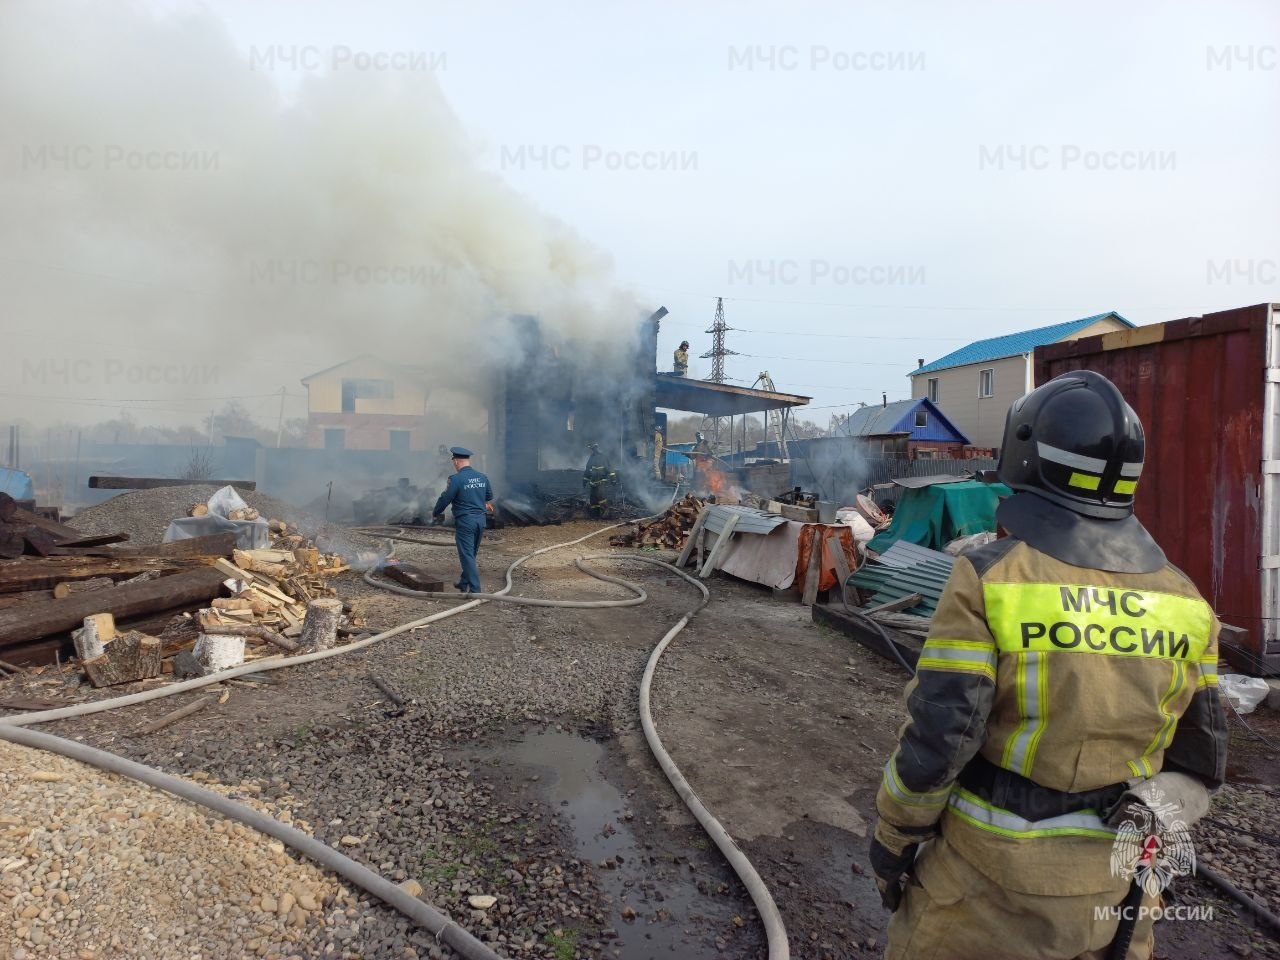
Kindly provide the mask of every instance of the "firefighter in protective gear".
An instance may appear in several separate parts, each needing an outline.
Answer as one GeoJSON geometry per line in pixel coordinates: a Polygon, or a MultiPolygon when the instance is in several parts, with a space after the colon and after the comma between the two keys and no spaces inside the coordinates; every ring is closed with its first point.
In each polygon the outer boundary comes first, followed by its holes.
{"type": "MultiPolygon", "coordinates": [[[[888,958],[971,960],[1105,958],[1112,941],[1131,932],[1128,960],[1150,958],[1154,944],[1151,911],[1127,911],[1137,930],[1122,928],[1119,909],[1144,863],[1122,861],[1113,812],[1137,802],[1159,805],[1173,797],[1192,820],[1225,776],[1227,735],[1217,690],[1218,621],[1193,584],[1173,565],[1132,513],[1146,448],[1141,424],[1118,390],[1105,378],[1087,371],[1060,376],[1017,401],[1008,416],[997,476],[1016,492],[996,512],[1009,536],[957,558],[906,695],[909,718],[884,772],[870,857],[890,917],[888,958]]],[[[1156,906],[1159,892],[1148,886],[1142,906],[1156,906]]]]}
{"type": "Polygon", "coordinates": [[[588,495],[588,512],[594,519],[602,516],[608,504],[605,489],[606,485],[616,483],[617,475],[612,470],[608,460],[600,450],[598,444],[593,443],[588,447],[591,451],[583,472],[583,485],[588,495]]]}
{"type": "Polygon", "coordinates": [[[685,377],[688,375],[689,362],[689,341],[682,341],[674,353],[673,362],[673,372],[676,376],[685,377]]]}

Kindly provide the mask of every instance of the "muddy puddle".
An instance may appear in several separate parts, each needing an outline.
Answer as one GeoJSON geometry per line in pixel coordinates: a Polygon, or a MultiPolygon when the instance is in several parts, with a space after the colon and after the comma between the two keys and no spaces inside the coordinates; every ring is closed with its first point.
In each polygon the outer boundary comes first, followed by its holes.
{"type": "Polygon", "coordinates": [[[700,832],[686,839],[652,819],[647,826],[636,801],[611,781],[605,772],[619,761],[610,756],[609,744],[568,732],[540,729],[516,732],[492,744],[476,758],[482,769],[500,770],[554,810],[570,834],[578,857],[588,862],[608,898],[608,922],[618,937],[605,941],[604,956],[628,960],[677,957],[683,960],[722,959],[725,933],[731,930],[732,949],[749,948],[744,941],[752,938],[755,916],[733,896],[712,895],[699,890],[699,880],[710,891],[725,882],[729,873],[700,832]],[[733,923],[734,914],[742,915],[747,929],[737,929],[733,923]],[[635,911],[634,919],[627,919],[626,910],[635,911]]]}

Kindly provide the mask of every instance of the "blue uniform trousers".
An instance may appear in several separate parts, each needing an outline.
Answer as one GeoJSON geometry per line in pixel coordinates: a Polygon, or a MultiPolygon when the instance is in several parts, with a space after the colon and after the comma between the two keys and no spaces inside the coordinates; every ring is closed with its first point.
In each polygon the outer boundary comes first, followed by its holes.
{"type": "Polygon", "coordinates": [[[486,525],[486,518],[482,516],[455,517],[455,539],[462,572],[460,582],[464,588],[472,592],[481,592],[477,561],[477,553],[486,525]]]}

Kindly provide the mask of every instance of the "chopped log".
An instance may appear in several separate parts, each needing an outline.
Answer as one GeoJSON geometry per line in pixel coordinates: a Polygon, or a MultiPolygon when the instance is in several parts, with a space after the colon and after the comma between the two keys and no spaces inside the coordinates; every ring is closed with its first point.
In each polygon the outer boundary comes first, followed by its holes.
{"type": "Polygon", "coordinates": [[[216,610],[225,611],[246,610],[252,612],[252,605],[249,600],[241,598],[216,598],[211,602],[211,607],[216,610]]]}
{"type": "Polygon", "coordinates": [[[161,655],[162,641],[133,630],[117,637],[106,645],[105,653],[95,658],[84,661],[82,665],[94,687],[111,686],[157,676],[161,674],[161,655]]]}
{"type": "Polygon", "coordinates": [[[105,644],[113,640],[117,635],[117,630],[112,613],[98,613],[84,618],[82,627],[72,631],[72,638],[78,658],[82,661],[95,659],[105,654],[105,644]]]}
{"type": "Polygon", "coordinates": [[[57,584],[53,590],[53,597],[60,600],[73,595],[114,587],[116,582],[107,577],[99,577],[86,580],[65,582],[57,584]]]}
{"type": "Polygon", "coordinates": [[[129,490],[152,489],[175,486],[212,485],[220,487],[229,485],[241,490],[252,491],[256,490],[256,483],[251,481],[202,479],[152,478],[104,476],[89,476],[88,486],[92,489],[110,489],[129,490]]]}
{"type": "Polygon", "coordinates": [[[199,517],[207,515],[210,511],[206,503],[196,503],[191,505],[188,511],[188,516],[193,517],[199,517]]]}
{"type": "Polygon", "coordinates": [[[216,695],[210,695],[194,701],[178,709],[173,711],[142,727],[135,734],[140,736],[154,733],[173,723],[197,712],[212,703],[217,699],[216,695]]]}
{"type": "Polygon", "coordinates": [[[319,570],[319,550],[313,547],[305,548],[300,547],[293,551],[295,561],[302,565],[306,573],[312,575],[316,575],[319,570]]]}
{"type": "Polygon", "coordinates": [[[31,603],[0,612],[0,650],[10,646],[72,629],[80,625],[84,617],[109,609],[119,619],[158,612],[188,605],[201,605],[220,593],[222,576],[215,570],[205,565],[150,582],[126,586],[117,586],[112,591],[90,593],[65,599],[31,603]]]}
{"type": "Polygon", "coordinates": [[[313,601],[307,605],[305,617],[299,642],[302,648],[310,651],[330,649],[336,641],[338,624],[342,614],[342,602],[336,599],[326,598],[313,601]]]}
{"type": "Polygon", "coordinates": [[[259,638],[275,645],[286,651],[297,651],[299,644],[283,636],[278,632],[259,624],[220,624],[209,627],[206,632],[210,635],[224,635],[259,638]]]}
{"type": "Polygon", "coordinates": [[[244,662],[244,637],[231,634],[217,634],[201,633],[192,652],[206,673],[214,673],[237,666],[244,662]]]}

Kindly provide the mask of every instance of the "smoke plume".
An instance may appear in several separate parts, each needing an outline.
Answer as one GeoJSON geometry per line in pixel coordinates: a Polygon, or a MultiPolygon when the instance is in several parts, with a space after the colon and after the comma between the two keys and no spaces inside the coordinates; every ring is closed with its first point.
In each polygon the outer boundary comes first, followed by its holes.
{"type": "Polygon", "coordinates": [[[509,313],[535,313],[562,338],[606,347],[644,313],[614,282],[609,258],[481,167],[480,151],[428,72],[349,71],[311,75],[286,97],[266,72],[255,70],[212,13],[165,14],[122,4],[10,2],[0,6],[0,265],[9,349],[0,352],[0,376],[35,395],[122,396],[262,393],[363,352],[424,368],[442,385],[468,390],[484,373],[510,360],[509,313]],[[81,363],[70,383],[35,375],[36,362],[81,363]],[[187,365],[216,367],[207,384],[175,383],[187,365]]]}

